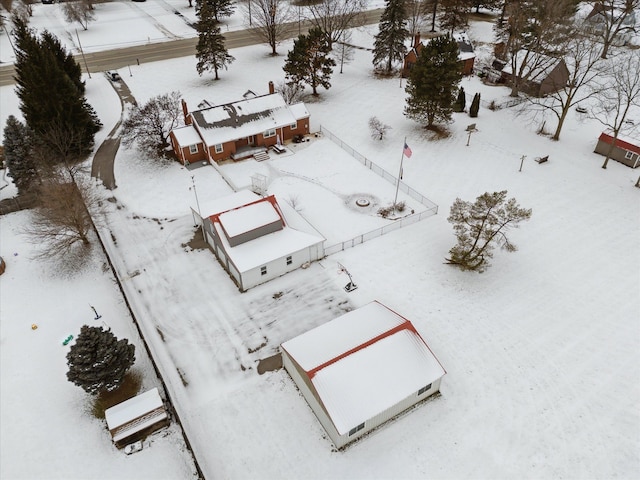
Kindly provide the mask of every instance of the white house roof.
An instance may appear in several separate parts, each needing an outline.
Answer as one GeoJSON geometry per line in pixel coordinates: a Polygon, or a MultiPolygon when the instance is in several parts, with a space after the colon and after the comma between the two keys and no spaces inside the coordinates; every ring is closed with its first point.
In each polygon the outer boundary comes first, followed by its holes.
{"type": "Polygon", "coordinates": [[[289,106],[290,111],[297,120],[309,117],[309,113],[304,103],[300,102],[289,106]]]}
{"type": "Polygon", "coordinates": [[[473,58],[476,56],[472,45],[466,33],[457,33],[453,35],[454,40],[458,43],[459,52],[458,56],[459,60],[465,60],[473,58]]]}
{"type": "MultiPolygon", "coordinates": [[[[200,204],[200,212],[203,218],[222,213],[227,211],[253,202],[261,198],[259,195],[249,190],[242,190],[222,197],[205,201],[200,204]]],[[[198,213],[198,209],[197,205],[192,205],[192,210],[198,213]]]]}
{"type": "Polygon", "coordinates": [[[195,111],[191,113],[202,138],[205,144],[210,146],[227,142],[250,136],[295,123],[297,119],[279,93],[275,93],[257,97],[244,99],[236,102],[195,111]]]}
{"type": "Polygon", "coordinates": [[[225,252],[241,274],[260,266],[265,265],[272,261],[324,242],[323,237],[291,228],[286,225],[286,217],[284,228],[232,247],[228,243],[227,238],[220,225],[224,224],[225,231],[232,237],[239,234],[272,222],[280,218],[274,206],[267,200],[249,205],[246,204],[256,201],[255,195],[245,204],[237,204],[239,200],[245,197],[240,191],[228,198],[226,206],[235,205],[221,211],[226,212],[218,216],[219,221],[214,221],[213,225],[217,232],[219,239],[224,244],[225,252]]]}
{"type": "Polygon", "coordinates": [[[192,125],[186,126],[174,129],[172,132],[176,140],[180,146],[188,146],[203,143],[197,131],[192,125]]]}
{"type": "Polygon", "coordinates": [[[218,223],[213,223],[225,247],[225,251],[239,271],[243,273],[309,247],[323,242],[325,238],[296,230],[286,226],[281,230],[254,239],[233,247],[230,246],[218,223]]]}
{"type": "Polygon", "coordinates": [[[156,409],[164,406],[158,392],[157,388],[154,388],[105,410],[105,417],[109,430],[112,430],[123,425],[156,409]]]}
{"type": "Polygon", "coordinates": [[[280,220],[280,216],[273,205],[267,201],[264,201],[249,205],[229,211],[220,215],[219,220],[229,237],[234,237],[243,233],[251,231],[263,226],[280,220]]]}
{"type": "Polygon", "coordinates": [[[282,348],[306,371],[338,433],[345,434],[352,428],[368,420],[442,377],[446,372],[410,322],[378,302],[373,302],[361,308],[348,313],[282,344],[282,348]]]}

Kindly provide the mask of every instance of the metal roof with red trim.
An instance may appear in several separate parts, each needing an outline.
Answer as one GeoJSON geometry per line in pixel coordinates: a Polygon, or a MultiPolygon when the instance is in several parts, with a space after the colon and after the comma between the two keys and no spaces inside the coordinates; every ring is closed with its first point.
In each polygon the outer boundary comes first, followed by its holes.
{"type": "Polygon", "coordinates": [[[369,419],[395,405],[423,387],[440,379],[446,372],[426,343],[410,321],[378,302],[374,301],[363,307],[356,309],[282,344],[282,349],[303,369],[316,391],[337,431],[342,435],[354,426],[369,419]]]}

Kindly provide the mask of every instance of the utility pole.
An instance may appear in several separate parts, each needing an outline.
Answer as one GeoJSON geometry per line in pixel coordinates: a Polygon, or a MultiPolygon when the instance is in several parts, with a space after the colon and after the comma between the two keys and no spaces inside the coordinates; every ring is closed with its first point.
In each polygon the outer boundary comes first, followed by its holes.
{"type": "Polygon", "coordinates": [[[85,65],[85,68],[87,72],[90,79],[91,79],[91,76],[84,53],[82,48],[77,29],[75,29],[76,35],[77,38],[80,51],[82,57],[85,65]]]}

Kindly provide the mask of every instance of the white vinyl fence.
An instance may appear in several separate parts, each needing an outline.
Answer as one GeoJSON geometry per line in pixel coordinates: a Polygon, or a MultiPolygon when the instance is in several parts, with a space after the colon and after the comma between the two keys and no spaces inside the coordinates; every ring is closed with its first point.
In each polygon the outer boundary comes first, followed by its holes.
{"type": "MultiPolygon", "coordinates": [[[[325,247],[325,255],[330,255],[342,251],[401,228],[437,214],[438,209],[438,205],[428,199],[419,192],[400,181],[398,189],[425,206],[426,210],[421,212],[412,214],[396,220],[392,223],[375,230],[362,234],[340,243],[325,247]]],[[[397,178],[359,153],[332,133],[326,128],[321,126],[321,133],[336,144],[369,169],[396,187],[397,178]]]]}

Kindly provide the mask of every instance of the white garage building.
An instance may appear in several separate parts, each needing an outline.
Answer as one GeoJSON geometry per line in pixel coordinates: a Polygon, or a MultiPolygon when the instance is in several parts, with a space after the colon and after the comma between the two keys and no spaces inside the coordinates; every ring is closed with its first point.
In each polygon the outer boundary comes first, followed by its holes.
{"type": "Polygon", "coordinates": [[[410,321],[378,302],[374,301],[290,340],[281,345],[284,366],[298,387],[336,447],[340,448],[433,394],[439,391],[441,379],[446,372],[410,321]]]}
{"type": "MultiPolygon", "coordinates": [[[[200,218],[198,212],[194,210],[194,216],[198,216],[203,223],[206,240],[213,250],[221,263],[242,291],[246,290],[296,269],[310,262],[324,257],[324,238],[316,233],[292,228],[286,219],[282,208],[273,195],[264,198],[250,191],[241,191],[219,199],[212,204],[204,207],[207,216],[200,218]]],[[[298,215],[293,209],[288,209],[288,216],[298,215]]]]}

